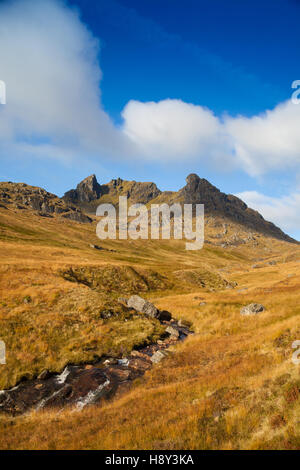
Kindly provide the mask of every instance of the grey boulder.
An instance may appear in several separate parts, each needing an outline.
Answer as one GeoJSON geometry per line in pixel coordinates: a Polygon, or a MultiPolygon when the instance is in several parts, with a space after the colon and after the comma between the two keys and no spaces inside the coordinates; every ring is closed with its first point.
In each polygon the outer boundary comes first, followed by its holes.
{"type": "Polygon", "coordinates": [[[179,335],[179,334],[178,330],[171,326],[168,326],[165,331],[169,334],[172,339],[178,339],[179,335]]]}
{"type": "Polygon", "coordinates": [[[159,314],[159,312],[157,308],[150,302],[144,299],[137,295],[132,295],[128,300],[127,305],[130,309],[131,308],[152,318],[157,318],[159,314]]]}
{"type": "Polygon", "coordinates": [[[156,364],[158,363],[167,356],[167,353],[163,351],[159,350],[152,355],[151,359],[152,363],[156,364]]]}
{"type": "Polygon", "coordinates": [[[255,315],[259,314],[265,310],[265,308],[262,304],[252,303],[248,305],[241,308],[240,313],[242,315],[247,315],[245,316],[251,315],[255,315]]]}

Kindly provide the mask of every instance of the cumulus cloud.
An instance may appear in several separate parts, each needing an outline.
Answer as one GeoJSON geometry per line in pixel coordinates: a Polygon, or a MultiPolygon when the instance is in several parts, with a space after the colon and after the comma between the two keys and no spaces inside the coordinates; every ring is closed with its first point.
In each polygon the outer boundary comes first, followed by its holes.
{"type": "Polygon", "coordinates": [[[294,105],[291,101],[280,104],[275,109],[254,117],[248,118],[242,116],[217,118],[211,111],[198,105],[187,104],[179,100],[165,100],[157,103],[150,102],[146,103],[130,101],[125,108],[122,115],[124,119],[124,133],[141,148],[145,155],[169,158],[179,158],[196,157],[201,160],[211,159],[218,164],[225,162],[244,170],[250,175],[255,176],[276,169],[300,166],[300,106],[294,105]]]}
{"type": "Polygon", "coordinates": [[[264,173],[270,170],[291,167],[299,167],[300,163],[300,105],[294,105],[291,100],[280,104],[274,110],[268,111],[258,116],[247,118],[241,116],[237,118],[227,118],[224,124],[226,132],[231,140],[231,144],[234,151],[234,155],[244,169],[251,175],[256,175],[264,173]]]}
{"type": "Polygon", "coordinates": [[[298,230],[300,226],[300,214],[299,210],[300,204],[300,192],[296,192],[280,198],[267,196],[256,191],[244,191],[235,195],[245,201],[248,206],[258,211],[263,215],[265,219],[271,221],[282,228],[284,230],[291,233],[298,230]]]}
{"type": "Polygon", "coordinates": [[[171,99],[167,99],[159,102],[148,102],[144,103],[137,101],[130,101],[123,110],[122,115],[124,122],[123,130],[126,135],[141,148],[144,154],[149,157],[158,158],[164,157],[168,159],[183,157],[193,157],[201,155],[211,156],[212,154],[217,155],[225,143],[222,133],[222,128],[218,119],[209,109],[184,102],[180,100],[171,99]]]}
{"type": "Polygon", "coordinates": [[[2,151],[10,151],[15,154],[22,154],[27,151],[38,152],[50,156],[52,152],[63,156],[64,152],[74,155],[80,151],[114,153],[124,145],[122,133],[115,128],[109,117],[102,109],[99,84],[101,77],[101,71],[98,64],[99,43],[82,23],[76,10],[72,10],[59,1],[51,0],[19,0],[0,5],[0,35],[1,39],[0,58],[1,79],[5,81],[7,89],[7,104],[0,109],[0,135],[2,151]]]}
{"type": "Polygon", "coordinates": [[[122,112],[123,122],[122,126],[115,126],[101,104],[100,84],[102,75],[98,60],[100,46],[98,41],[81,21],[78,12],[59,0],[15,0],[0,3],[0,78],[7,83],[7,104],[0,109],[0,156],[12,155],[25,158],[29,155],[70,161],[75,157],[101,157],[134,159],[138,156],[147,161],[159,161],[175,162],[193,159],[198,163],[211,164],[220,169],[239,168],[254,176],[273,170],[289,167],[299,170],[300,162],[300,107],[289,102],[278,105],[275,109],[250,118],[225,116],[217,117],[210,109],[179,100],[167,99],[157,102],[129,101],[122,112]]]}

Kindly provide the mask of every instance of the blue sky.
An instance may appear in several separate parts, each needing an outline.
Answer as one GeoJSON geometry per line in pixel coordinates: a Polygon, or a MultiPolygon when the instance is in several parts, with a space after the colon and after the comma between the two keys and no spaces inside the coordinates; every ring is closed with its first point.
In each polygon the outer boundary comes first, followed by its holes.
{"type": "Polygon", "coordinates": [[[300,78],[299,44],[300,34],[299,24],[300,2],[295,0],[242,1],[238,0],[184,0],[121,0],[75,1],[63,2],[55,0],[3,0],[0,4],[0,77],[7,84],[7,104],[0,107],[0,150],[1,180],[22,181],[43,187],[59,195],[73,187],[88,174],[95,172],[101,184],[115,177],[156,182],[161,189],[177,189],[183,186],[186,175],[195,172],[208,179],[223,191],[240,195],[246,202],[294,236],[300,238],[300,215],[298,211],[300,200],[300,105],[291,104],[292,82],[300,78]]]}

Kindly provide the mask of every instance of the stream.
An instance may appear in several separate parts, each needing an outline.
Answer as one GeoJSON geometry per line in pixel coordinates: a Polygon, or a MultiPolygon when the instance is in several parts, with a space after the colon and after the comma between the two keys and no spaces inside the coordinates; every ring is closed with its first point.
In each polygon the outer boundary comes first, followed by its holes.
{"type": "Polygon", "coordinates": [[[191,332],[187,327],[179,325],[177,321],[173,320],[160,322],[171,330],[171,334],[156,343],[133,350],[128,357],[115,358],[111,357],[105,357],[95,363],[89,363],[77,365],[67,365],[61,373],[50,373],[46,370],[35,379],[23,381],[11,389],[0,391],[0,411],[14,415],[18,415],[34,409],[39,410],[51,407],[61,409],[71,405],[75,411],[79,411],[89,405],[97,403],[104,398],[108,399],[129,390],[133,380],[140,377],[156,363],[160,362],[167,354],[167,349],[178,342],[184,340],[191,332]]]}

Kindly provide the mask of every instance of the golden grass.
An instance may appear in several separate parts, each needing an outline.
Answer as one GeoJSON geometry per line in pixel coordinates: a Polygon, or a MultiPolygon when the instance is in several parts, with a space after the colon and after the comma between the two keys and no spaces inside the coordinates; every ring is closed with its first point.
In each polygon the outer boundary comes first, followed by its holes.
{"type": "Polygon", "coordinates": [[[124,323],[124,312],[106,323],[99,318],[99,311],[111,304],[124,287],[124,283],[133,278],[129,290],[135,289],[142,275],[145,295],[160,308],[170,310],[175,317],[192,322],[195,333],[184,342],[173,347],[170,356],[147,372],[143,378],[136,381],[130,391],[122,396],[76,413],[68,410],[59,413],[55,410],[35,412],[17,418],[1,415],[0,420],[0,449],[300,449],[300,368],[291,362],[293,341],[300,338],[300,272],[299,247],[260,237],[258,246],[241,246],[224,249],[209,244],[200,252],[186,252],[182,241],[104,241],[100,245],[116,252],[90,250],[87,243],[97,243],[94,233],[95,228],[52,219],[42,220],[4,212],[3,225],[24,227],[29,231],[25,236],[15,230],[2,227],[0,242],[2,260],[0,272],[0,308],[1,340],[4,334],[8,352],[8,364],[1,367],[1,386],[13,385],[23,374],[33,375],[45,367],[59,371],[67,361],[91,360],[96,355],[128,351],[136,344],[157,338],[161,331],[158,324],[137,316],[124,323]],[[225,285],[208,283],[202,287],[192,282],[189,276],[175,274],[185,270],[212,274],[208,279],[225,279],[239,284],[235,289],[226,289],[225,285]],[[91,287],[65,279],[59,273],[71,267],[93,280],[91,287]],[[251,302],[261,302],[267,310],[257,317],[241,317],[240,307],[251,302]],[[148,276],[151,271],[168,282],[158,287],[149,282],[148,276]],[[109,289],[103,288],[103,278],[93,273],[109,273],[109,289]],[[261,268],[252,268],[258,257],[263,259],[261,268]],[[267,264],[273,258],[279,262],[274,267],[267,264]],[[127,278],[119,273],[136,272],[127,278]]]}

